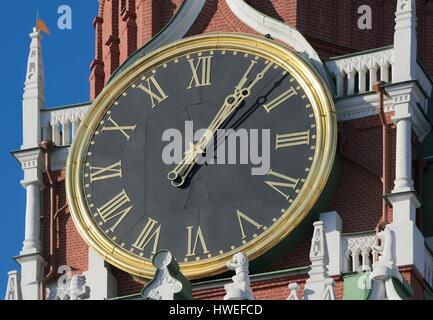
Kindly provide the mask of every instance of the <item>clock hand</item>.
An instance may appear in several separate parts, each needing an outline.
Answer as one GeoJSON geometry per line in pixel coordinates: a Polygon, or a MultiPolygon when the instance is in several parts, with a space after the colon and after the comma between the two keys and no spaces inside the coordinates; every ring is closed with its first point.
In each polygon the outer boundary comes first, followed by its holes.
{"type": "Polygon", "coordinates": [[[194,166],[199,157],[204,151],[209,143],[213,138],[217,130],[232,116],[234,112],[250,94],[252,89],[264,76],[273,64],[270,61],[261,72],[257,74],[254,80],[246,87],[244,86],[248,80],[248,76],[257,62],[253,60],[242,78],[236,87],[234,93],[227,96],[222,107],[212,121],[205,133],[195,145],[191,145],[190,149],[182,160],[173,170],[168,173],[167,178],[171,181],[173,186],[179,187],[183,185],[186,178],[194,166]]]}

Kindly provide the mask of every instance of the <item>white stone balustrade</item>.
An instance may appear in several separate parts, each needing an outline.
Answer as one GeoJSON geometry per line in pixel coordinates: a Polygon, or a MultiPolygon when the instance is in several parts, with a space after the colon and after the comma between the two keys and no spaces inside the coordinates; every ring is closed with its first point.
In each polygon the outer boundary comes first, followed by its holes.
{"type": "Polygon", "coordinates": [[[376,81],[392,82],[393,51],[394,52],[393,48],[388,47],[377,50],[362,52],[330,59],[326,64],[329,70],[335,79],[337,93],[337,97],[352,95],[358,93],[373,91],[373,87],[376,81]]]}
{"type": "Polygon", "coordinates": [[[71,144],[75,136],[81,122],[84,116],[89,108],[90,104],[82,104],[80,105],[76,105],[59,109],[46,109],[42,111],[41,120],[42,132],[43,140],[52,140],[56,146],[67,146],[71,144]]]}
{"type": "Polygon", "coordinates": [[[343,264],[343,272],[356,272],[370,270],[374,261],[373,246],[375,243],[375,232],[370,233],[346,234],[342,236],[343,264]]]}

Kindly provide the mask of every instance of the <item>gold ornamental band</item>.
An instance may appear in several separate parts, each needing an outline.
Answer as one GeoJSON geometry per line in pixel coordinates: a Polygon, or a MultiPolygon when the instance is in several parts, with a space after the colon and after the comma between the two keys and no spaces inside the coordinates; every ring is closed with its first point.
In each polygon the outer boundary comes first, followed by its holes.
{"type": "Polygon", "coordinates": [[[337,126],[335,107],[328,89],[315,70],[302,58],[290,49],[274,41],[259,37],[236,33],[210,33],[188,38],[161,48],[142,58],[129,67],[102,91],[92,105],[81,124],[69,154],[66,169],[66,188],[68,204],[76,227],[89,246],[93,248],[110,264],[135,276],[146,279],[153,278],[154,269],[150,261],[136,256],[111,241],[98,227],[92,217],[91,209],[88,207],[84,191],[83,173],[87,151],[95,130],[106,112],[116,100],[131,84],[145,73],[174,58],[205,50],[238,50],[262,57],[277,64],[292,75],[303,88],[312,105],[315,117],[317,134],[315,157],[304,186],[297,198],[290,207],[275,224],[255,239],[232,251],[208,259],[191,262],[179,263],[182,272],[190,279],[208,277],[226,271],[226,263],[235,252],[242,251],[252,260],[269,250],[290,234],[302,221],[312,208],[323,191],[331,172],[336,152],[337,126]]]}

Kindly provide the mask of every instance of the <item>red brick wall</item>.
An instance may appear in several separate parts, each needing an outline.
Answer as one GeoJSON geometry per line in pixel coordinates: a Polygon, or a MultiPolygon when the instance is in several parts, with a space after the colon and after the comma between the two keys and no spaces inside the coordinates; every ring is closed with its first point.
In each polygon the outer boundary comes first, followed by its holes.
{"type": "MultiPolygon", "coordinates": [[[[303,274],[299,275],[276,278],[258,281],[251,284],[251,287],[257,300],[287,300],[290,292],[288,285],[295,282],[298,283],[298,292],[297,290],[298,297],[303,297],[304,293],[305,282],[308,278],[307,274],[303,274]]],[[[217,288],[197,290],[193,294],[193,299],[206,300],[222,300],[225,294],[226,293],[222,285],[221,287],[217,288]]],[[[336,298],[340,301],[343,297],[343,282],[341,278],[335,278],[336,283],[335,290],[336,298]]]]}
{"type": "MultiPolygon", "coordinates": [[[[88,270],[88,246],[81,237],[76,229],[68,209],[60,212],[56,221],[55,219],[55,263],[57,268],[62,265],[66,265],[72,268],[73,273],[82,273],[88,270]]],[[[44,214],[43,219],[43,257],[49,262],[50,242],[50,192],[48,187],[43,191],[43,210],[44,214]]],[[[66,200],[64,180],[64,171],[53,173],[53,177],[57,183],[55,190],[55,212],[66,204],[66,200]]],[[[48,186],[49,182],[46,174],[44,177],[44,183],[48,186]]]]}
{"type": "Polygon", "coordinates": [[[423,278],[416,269],[411,266],[407,266],[409,267],[404,267],[400,268],[400,271],[404,278],[411,286],[413,290],[413,300],[423,300],[424,298],[424,291],[427,286],[423,278]]]}
{"type": "MultiPolygon", "coordinates": [[[[396,0],[359,0],[343,1],[331,0],[327,1],[317,0],[250,0],[246,1],[258,10],[272,17],[295,27],[302,33],[324,59],[334,56],[380,47],[393,44],[394,25],[396,0]],[[372,9],[372,30],[362,30],[358,28],[358,8],[362,5],[369,5],[372,9]]],[[[101,0],[99,13],[95,23],[96,43],[95,58],[91,65],[90,92],[92,100],[97,96],[112,73],[129,56],[153,37],[168,23],[182,3],[182,0],[125,0],[127,9],[125,13],[121,14],[118,0],[101,0]]],[[[186,36],[213,31],[233,31],[255,33],[236,18],[231,12],[223,0],[207,0],[203,11],[186,36]]],[[[418,1],[419,56],[429,73],[433,74],[433,57],[430,53],[433,48],[433,14],[433,1],[418,1]]]]}

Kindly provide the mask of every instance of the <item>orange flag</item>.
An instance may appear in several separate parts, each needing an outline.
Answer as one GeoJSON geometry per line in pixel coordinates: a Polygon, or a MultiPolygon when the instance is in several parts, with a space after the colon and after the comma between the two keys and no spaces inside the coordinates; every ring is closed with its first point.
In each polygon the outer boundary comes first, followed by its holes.
{"type": "Polygon", "coordinates": [[[38,32],[42,31],[49,35],[51,35],[51,34],[48,29],[44,21],[43,21],[38,18],[37,19],[37,23],[36,27],[37,31],[38,32]]]}

